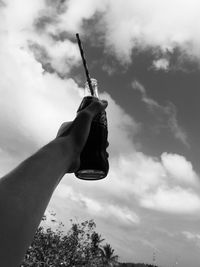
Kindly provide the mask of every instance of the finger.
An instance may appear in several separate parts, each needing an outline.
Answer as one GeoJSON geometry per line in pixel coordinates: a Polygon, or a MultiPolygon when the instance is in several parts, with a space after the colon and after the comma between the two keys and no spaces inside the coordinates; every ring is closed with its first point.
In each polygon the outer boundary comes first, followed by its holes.
{"type": "Polygon", "coordinates": [[[86,107],[77,113],[77,115],[74,121],[69,123],[63,123],[59,131],[57,136],[62,137],[60,136],[65,136],[69,133],[72,133],[73,139],[76,145],[76,148],[82,150],[87,140],[89,134],[92,121],[95,116],[99,113],[106,109],[108,102],[104,100],[100,100],[94,98],[90,104],[86,107]]]}
{"type": "Polygon", "coordinates": [[[75,131],[84,135],[84,134],[89,134],[89,131],[92,120],[96,115],[104,110],[105,110],[108,105],[108,102],[105,100],[100,100],[96,98],[94,98],[91,103],[79,112],[75,120],[75,125],[74,127],[75,131]],[[85,133],[84,132],[85,130],[85,133]]]}
{"type": "Polygon", "coordinates": [[[104,110],[105,110],[108,104],[109,103],[105,100],[100,100],[96,98],[94,98],[90,104],[83,109],[85,111],[89,113],[92,117],[93,118],[99,113],[104,110]]]}
{"type": "Polygon", "coordinates": [[[86,110],[90,112],[95,116],[96,115],[100,112],[106,109],[106,108],[108,104],[109,103],[105,100],[97,100],[99,101],[95,101],[91,103],[91,104],[86,107],[86,110]]]}

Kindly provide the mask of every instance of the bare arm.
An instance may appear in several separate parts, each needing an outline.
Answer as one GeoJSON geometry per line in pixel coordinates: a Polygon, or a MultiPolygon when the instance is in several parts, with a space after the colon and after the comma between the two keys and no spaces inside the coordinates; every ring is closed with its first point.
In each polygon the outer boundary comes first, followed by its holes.
{"type": "Polygon", "coordinates": [[[74,121],[68,124],[63,124],[58,133],[57,138],[42,148],[32,156],[23,162],[15,169],[0,180],[0,261],[2,266],[7,267],[15,267],[19,265],[23,258],[26,251],[34,236],[36,230],[52,195],[61,178],[68,172],[74,172],[79,165],[79,159],[80,155],[88,136],[92,119],[97,113],[106,107],[105,103],[94,100],[94,102],[84,110],[80,112],[74,121]]]}

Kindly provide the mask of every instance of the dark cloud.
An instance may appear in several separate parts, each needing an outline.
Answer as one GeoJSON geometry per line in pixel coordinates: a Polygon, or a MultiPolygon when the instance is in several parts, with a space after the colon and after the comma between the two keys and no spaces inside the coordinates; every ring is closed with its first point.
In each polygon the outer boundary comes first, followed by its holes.
{"type": "Polygon", "coordinates": [[[44,15],[40,17],[35,20],[34,23],[35,29],[40,32],[41,32],[45,31],[47,26],[51,24],[55,24],[56,23],[56,19],[55,18],[50,16],[51,15],[44,15]]]}
{"type": "Polygon", "coordinates": [[[154,116],[154,118],[157,118],[158,122],[156,126],[156,130],[159,131],[160,129],[164,129],[169,128],[174,137],[180,141],[189,148],[188,138],[187,135],[185,131],[179,124],[177,118],[177,110],[174,104],[170,102],[168,102],[164,105],[159,104],[159,103],[152,98],[148,96],[146,90],[142,84],[135,80],[132,84],[132,87],[140,92],[142,101],[144,102],[150,111],[154,116]]]}
{"type": "Polygon", "coordinates": [[[72,41],[72,42],[76,42],[76,38],[74,33],[70,33],[66,31],[61,31],[53,34],[51,33],[50,35],[53,40],[58,41],[65,41],[66,39],[72,41]]]}
{"type": "MultiPolygon", "coordinates": [[[[65,72],[64,72],[53,66],[53,63],[52,63],[54,59],[50,56],[45,46],[42,45],[32,41],[28,41],[28,46],[30,50],[31,50],[33,54],[35,59],[41,64],[45,74],[45,72],[51,73],[55,73],[57,74],[59,78],[64,79],[68,77],[68,75],[67,71],[65,72]]],[[[63,61],[66,65],[66,68],[70,63],[70,59],[68,59],[63,56],[63,61]]],[[[70,73],[71,73],[70,69],[69,72],[70,73]]]]}
{"type": "Polygon", "coordinates": [[[46,4],[48,8],[50,6],[59,14],[61,14],[65,12],[67,8],[66,2],[68,1],[66,0],[46,0],[46,4]]]}
{"type": "Polygon", "coordinates": [[[50,0],[46,0],[46,8],[40,11],[39,16],[35,19],[34,24],[36,31],[40,32],[44,32],[49,25],[56,25],[59,21],[59,15],[60,15],[67,11],[65,10],[67,9],[66,4],[64,0],[55,0],[57,1],[50,0]]]}
{"type": "Polygon", "coordinates": [[[41,63],[42,67],[46,72],[53,73],[55,72],[55,70],[52,66],[51,63],[51,59],[45,47],[41,45],[31,41],[29,41],[29,45],[28,43],[29,48],[33,53],[36,60],[41,63]]]}
{"type": "MultiPolygon", "coordinates": [[[[170,66],[173,71],[180,71],[188,73],[197,71],[200,67],[199,60],[199,58],[195,57],[194,56],[189,54],[189,49],[186,49],[186,50],[182,48],[177,47],[170,53],[169,51],[168,53],[170,56],[171,61],[170,66]],[[185,51],[187,50],[187,52],[185,51]]],[[[188,47],[190,46],[188,43],[188,47]]]]}

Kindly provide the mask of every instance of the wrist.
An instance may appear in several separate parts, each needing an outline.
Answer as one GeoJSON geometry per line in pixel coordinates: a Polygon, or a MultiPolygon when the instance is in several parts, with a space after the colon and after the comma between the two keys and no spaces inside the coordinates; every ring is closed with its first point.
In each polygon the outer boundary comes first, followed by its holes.
{"type": "Polygon", "coordinates": [[[58,137],[48,144],[48,146],[52,147],[56,157],[56,160],[59,160],[63,167],[63,170],[64,174],[67,173],[71,173],[76,171],[80,164],[80,151],[77,149],[76,151],[76,146],[72,145],[74,144],[74,142],[70,135],[66,137],[58,137]]]}

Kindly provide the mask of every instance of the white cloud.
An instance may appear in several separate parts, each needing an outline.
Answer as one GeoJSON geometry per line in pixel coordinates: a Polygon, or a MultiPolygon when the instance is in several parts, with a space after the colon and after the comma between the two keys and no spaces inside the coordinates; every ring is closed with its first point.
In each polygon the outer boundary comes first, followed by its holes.
{"type": "Polygon", "coordinates": [[[101,202],[97,200],[96,200],[93,195],[93,198],[87,196],[81,193],[76,192],[72,187],[68,186],[63,183],[61,183],[57,188],[55,192],[55,193],[58,197],[63,198],[67,201],[70,200],[76,202],[77,208],[76,206],[76,210],[83,208],[85,209],[85,213],[88,213],[99,218],[103,218],[111,220],[113,223],[113,220],[117,220],[121,223],[126,224],[124,225],[134,224],[138,224],[140,223],[140,219],[138,215],[127,207],[124,207],[119,204],[120,205],[115,205],[104,202],[101,202]]]}
{"type": "MultiPolygon", "coordinates": [[[[21,0],[19,3],[19,0],[7,0],[6,2],[6,6],[3,11],[4,13],[4,18],[3,25],[7,28],[3,28],[8,31],[8,35],[15,32],[16,34],[18,30],[22,31],[27,34],[32,29],[32,25],[34,20],[38,14],[38,13],[41,9],[45,7],[45,1],[43,0],[30,1],[28,2],[25,0],[21,0]]],[[[16,39],[15,42],[17,41],[16,39]]]]}
{"type": "Polygon", "coordinates": [[[126,224],[138,224],[140,223],[140,219],[138,215],[135,213],[131,211],[127,208],[120,208],[119,206],[109,205],[108,208],[107,213],[108,211],[109,216],[114,216],[114,217],[119,219],[122,222],[126,224]]]}
{"type": "Polygon", "coordinates": [[[188,231],[183,231],[182,234],[188,239],[196,239],[196,238],[200,239],[200,234],[192,233],[188,231]]]}
{"type": "Polygon", "coordinates": [[[179,124],[177,118],[177,111],[175,106],[171,103],[169,103],[165,108],[166,115],[170,116],[169,117],[168,125],[171,131],[175,138],[182,142],[185,146],[189,148],[190,146],[188,139],[187,133],[186,132],[179,124]]]}
{"type": "MultiPolygon", "coordinates": [[[[197,175],[194,171],[190,162],[180,155],[163,153],[160,160],[145,156],[144,154],[137,152],[136,153],[125,157],[121,157],[116,164],[112,166],[111,179],[115,179],[115,188],[111,189],[116,193],[115,197],[123,191],[127,193],[123,201],[130,207],[135,204],[135,198],[141,206],[150,209],[157,210],[163,212],[183,214],[194,214],[200,210],[200,199],[198,195],[199,187],[199,179],[197,175]],[[126,199],[133,200],[128,202],[126,199]],[[173,161],[174,166],[171,165],[173,161]]],[[[122,201],[120,197],[118,201],[122,201]]]]}
{"type": "Polygon", "coordinates": [[[66,30],[73,33],[75,32],[79,32],[82,30],[81,28],[84,20],[90,19],[94,16],[96,12],[102,12],[106,11],[108,2],[107,0],[99,0],[95,1],[91,0],[85,0],[81,1],[77,0],[69,0],[67,3],[67,8],[66,13],[64,13],[61,17],[61,24],[59,25],[60,29],[65,30],[66,30]]]}
{"type": "Polygon", "coordinates": [[[153,64],[153,67],[157,70],[163,70],[167,71],[169,68],[169,60],[165,58],[161,58],[157,60],[154,60],[152,64],[153,64]]]}
{"type": "Polygon", "coordinates": [[[183,156],[175,154],[163,153],[161,156],[161,161],[168,175],[180,182],[195,186],[199,185],[199,179],[196,173],[194,171],[191,162],[187,161],[183,156]]]}
{"type": "Polygon", "coordinates": [[[48,36],[37,36],[33,35],[28,41],[28,45],[27,49],[30,49],[33,53],[35,57],[38,62],[42,63],[43,68],[48,72],[53,73],[51,72],[55,72],[58,74],[63,78],[67,78],[68,74],[72,67],[76,66],[80,61],[80,53],[77,44],[67,39],[63,41],[57,40],[52,40],[54,39],[48,36]]]}
{"type": "Polygon", "coordinates": [[[184,214],[184,213],[188,214],[192,214],[195,212],[199,212],[200,210],[200,199],[199,197],[194,191],[181,188],[182,187],[167,188],[169,187],[160,187],[156,192],[152,194],[148,194],[140,199],[140,203],[143,207],[167,212],[184,214]]]}
{"type": "Polygon", "coordinates": [[[156,0],[146,1],[133,1],[131,0],[127,1],[125,6],[123,0],[117,1],[111,0],[109,3],[109,9],[105,15],[105,19],[107,26],[106,39],[108,44],[112,46],[115,50],[117,55],[120,57],[124,56],[128,60],[130,59],[131,49],[136,46],[140,49],[151,47],[158,47],[163,50],[167,49],[172,50],[175,46],[179,46],[188,53],[199,57],[198,49],[200,40],[198,35],[199,29],[199,18],[197,10],[199,9],[199,3],[197,0],[189,1],[185,1],[177,0],[173,1],[173,9],[170,1],[160,1],[156,0]]]}
{"type": "Polygon", "coordinates": [[[159,161],[150,157],[146,156],[142,153],[137,152],[137,153],[130,155],[126,157],[121,157],[115,167],[116,170],[119,170],[119,176],[118,174],[119,179],[123,181],[123,178],[127,183],[127,188],[126,188],[129,193],[133,192],[138,196],[148,191],[158,187],[159,184],[162,183],[162,178],[164,177],[165,173],[159,161]]]}
{"type": "Polygon", "coordinates": [[[183,236],[189,241],[192,242],[194,242],[196,246],[198,246],[199,249],[200,245],[200,233],[196,233],[187,231],[182,231],[183,236]]]}
{"type": "Polygon", "coordinates": [[[32,136],[33,140],[37,142],[41,145],[52,139],[56,136],[56,131],[61,123],[66,120],[72,120],[75,114],[75,111],[80,100],[80,90],[73,80],[70,79],[66,81],[60,80],[54,75],[47,74],[43,76],[43,70],[40,63],[34,60],[31,54],[16,47],[11,50],[10,47],[4,49],[0,55],[1,61],[0,69],[3,77],[0,80],[1,90],[1,99],[2,115],[9,125],[17,120],[18,127],[21,128],[21,132],[24,135],[32,136]]]}
{"type": "Polygon", "coordinates": [[[153,111],[155,109],[157,109],[161,111],[162,113],[164,108],[165,107],[163,107],[157,102],[153,99],[148,96],[145,88],[139,81],[135,80],[132,83],[132,87],[134,90],[138,90],[141,94],[142,98],[142,101],[153,111]]]}
{"type": "Polygon", "coordinates": [[[140,128],[140,124],[136,122],[133,118],[126,113],[125,112],[122,107],[121,107],[112,99],[108,93],[105,93],[101,94],[100,98],[105,99],[107,99],[109,103],[107,110],[108,123],[109,131],[108,135],[109,143],[110,143],[109,148],[108,148],[111,154],[111,156],[117,156],[120,154],[124,154],[132,152],[135,150],[135,146],[133,142],[133,139],[135,135],[139,132],[140,128]],[[121,140],[120,142],[118,141],[121,140]]]}

